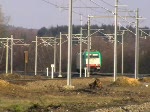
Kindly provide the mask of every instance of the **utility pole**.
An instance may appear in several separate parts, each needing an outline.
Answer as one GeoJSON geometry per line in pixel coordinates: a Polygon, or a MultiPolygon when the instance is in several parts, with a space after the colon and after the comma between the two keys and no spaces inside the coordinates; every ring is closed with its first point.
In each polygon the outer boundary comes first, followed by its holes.
{"type": "Polygon", "coordinates": [[[11,35],[11,75],[13,72],[13,35],[11,35]]]}
{"type": "Polygon", "coordinates": [[[5,72],[7,75],[8,71],[8,60],[9,48],[8,50],[9,46],[9,38],[8,37],[6,38],[0,38],[1,41],[2,39],[1,43],[2,41],[2,44],[4,39],[5,40],[7,41],[4,41],[6,43],[4,44],[6,48],[6,58],[5,56],[6,61],[5,64],[6,62],[5,67],[5,72]]]}
{"type": "Polygon", "coordinates": [[[9,44],[8,46],[9,42],[8,44],[8,38],[7,36],[6,48],[6,75],[8,72],[8,48],[9,44]]]}
{"type": "Polygon", "coordinates": [[[54,39],[54,72],[56,72],[56,36],[54,39]]]}
{"type": "Polygon", "coordinates": [[[88,39],[88,49],[87,47],[88,51],[87,49],[88,53],[88,57],[87,70],[87,77],[90,77],[90,67],[89,63],[90,55],[90,16],[88,14],[88,37],[87,35],[88,39]]]}
{"type": "Polygon", "coordinates": [[[11,59],[10,62],[10,69],[11,67],[10,73],[13,74],[13,46],[16,45],[30,45],[28,44],[21,44],[23,43],[19,44],[19,42],[23,42],[21,40],[23,39],[15,39],[14,40],[13,35],[11,35],[11,38],[6,37],[8,38],[0,38],[2,39],[6,39],[6,46],[5,44],[6,48],[6,75],[8,72],[8,67],[9,69],[8,64],[9,66],[8,62],[9,64],[9,58],[8,60],[9,54],[9,42],[10,44],[10,50],[11,48],[10,59],[11,59]],[[14,42],[17,41],[16,43],[14,42]],[[10,43],[9,41],[10,39],[10,43]]]}
{"type": "Polygon", "coordinates": [[[117,19],[118,13],[118,0],[116,0],[115,7],[115,31],[114,44],[114,81],[116,81],[117,71],[117,34],[118,30],[117,26],[118,22],[117,24],[118,19],[117,21],[118,17],[117,19]]]}
{"type": "Polygon", "coordinates": [[[37,35],[36,37],[36,41],[35,54],[35,75],[37,75],[37,35]]]}
{"type": "Polygon", "coordinates": [[[138,74],[139,71],[139,9],[137,9],[136,14],[136,33],[135,46],[135,79],[139,78],[138,77],[139,72],[138,74]]]}
{"type": "MultiPolygon", "coordinates": [[[[55,39],[56,39],[56,37],[38,37],[36,36],[36,41],[32,41],[35,42],[35,75],[37,75],[37,55],[38,55],[38,50],[37,49],[38,49],[38,38],[43,42],[39,44],[40,45],[41,44],[47,45],[47,46],[50,45],[54,47],[54,54],[55,54],[56,51],[55,51],[55,44],[56,44],[56,40],[55,39]],[[53,39],[53,40],[52,39],[53,39]],[[52,42],[51,42],[52,41],[52,42]]],[[[57,63],[55,62],[55,55],[54,55],[54,63],[57,63]]]]}
{"type": "Polygon", "coordinates": [[[58,77],[62,77],[61,70],[61,57],[62,49],[61,45],[62,43],[62,39],[61,35],[62,35],[60,31],[60,56],[59,60],[60,58],[59,63],[59,73],[58,77]]]}
{"type": "Polygon", "coordinates": [[[82,33],[83,35],[82,28],[82,24],[83,20],[82,19],[82,14],[81,16],[81,20],[80,18],[81,23],[81,27],[80,32],[81,33],[80,40],[80,77],[82,77],[82,33]]]}
{"type": "Polygon", "coordinates": [[[122,35],[122,76],[124,73],[124,36],[125,30],[123,30],[122,35]]]}
{"type": "Polygon", "coordinates": [[[71,47],[72,43],[71,45],[72,41],[71,42],[72,38],[72,0],[69,0],[69,20],[68,33],[68,60],[67,73],[67,86],[71,86],[71,67],[72,69],[71,65],[72,67],[71,62],[71,47]]]}

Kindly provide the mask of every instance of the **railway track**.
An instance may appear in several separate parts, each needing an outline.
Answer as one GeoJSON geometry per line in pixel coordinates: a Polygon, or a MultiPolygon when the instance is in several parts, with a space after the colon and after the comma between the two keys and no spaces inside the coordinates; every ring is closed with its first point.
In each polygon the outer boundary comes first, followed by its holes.
{"type": "MultiPolygon", "coordinates": [[[[8,82],[27,82],[34,81],[43,80],[66,80],[67,78],[67,73],[65,72],[62,73],[62,77],[58,77],[59,73],[57,72],[54,73],[54,78],[52,79],[51,76],[51,72],[48,77],[47,75],[46,77],[46,73],[44,72],[38,72],[38,75],[36,76],[35,77],[34,72],[31,72],[27,73],[29,77],[29,78],[25,77],[24,72],[22,71],[17,72],[17,71],[14,73],[21,74],[23,77],[22,78],[6,79],[8,82]],[[30,78],[31,75],[32,78],[30,78]],[[38,77],[39,76],[41,77],[38,77]]],[[[82,74],[82,77],[80,77],[80,74],[76,72],[72,72],[72,79],[77,78],[93,78],[108,77],[113,77],[113,73],[94,73],[89,76],[91,77],[85,77],[85,74],[82,74]]],[[[132,77],[134,78],[134,74],[130,73],[126,73],[123,75],[122,76],[132,77]]],[[[150,74],[139,74],[139,78],[146,77],[150,77],[150,74]]],[[[122,75],[118,74],[118,76],[120,76],[122,75]]]]}

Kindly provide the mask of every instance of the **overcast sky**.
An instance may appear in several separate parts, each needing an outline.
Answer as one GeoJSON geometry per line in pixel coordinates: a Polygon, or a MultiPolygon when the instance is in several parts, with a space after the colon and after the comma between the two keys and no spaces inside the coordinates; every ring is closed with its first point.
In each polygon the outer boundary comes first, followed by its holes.
{"type": "MultiPolygon", "coordinates": [[[[18,26],[26,28],[34,28],[38,29],[42,27],[49,27],[59,25],[68,25],[68,12],[67,8],[68,6],[69,0],[0,0],[0,4],[4,15],[10,17],[10,19],[8,24],[16,26],[18,26]],[[64,7],[62,8],[59,7],[64,7]]],[[[87,17],[88,15],[101,16],[113,16],[110,12],[106,11],[107,9],[113,12],[114,8],[115,0],[92,0],[93,2],[89,0],[72,0],[74,1],[73,5],[74,7],[73,20],[73,24],[80,24],[80,14],[83,14],[83,24],[87,24],[87,17]],[[83,8],[86,7],[90,7],[88,6],[94,7],[96,8],[83,8]],[[83,7],[81,8],[78,7],[83,7]],[[107,8],[105,9],[102,8],[107,8]]],[[[150,26],[150,12],[149,14],[150,8],[150,0],[119,0],[119,4],[122,5],[128,5],[126,6],[120,6],[119,8],[127,9],[131,10],[135,10],[139,7],[139,15],[147,19],[141,20],[140,25],[143,26],[150,26]]],[[[113,18],[98,18],[100,19],[95,19],[92,24],[103,24],[107,23],[109,24],[113,24],[114,20],[113,18]]],[[[135,13],[136,12],[128,14],[129,15],[135,15],[135,13]]],[[[127,15],[127,13],[122,13],[119,15],[127,15]]],[[[135,21],[130,19],[127,21],[135,21]]]]}

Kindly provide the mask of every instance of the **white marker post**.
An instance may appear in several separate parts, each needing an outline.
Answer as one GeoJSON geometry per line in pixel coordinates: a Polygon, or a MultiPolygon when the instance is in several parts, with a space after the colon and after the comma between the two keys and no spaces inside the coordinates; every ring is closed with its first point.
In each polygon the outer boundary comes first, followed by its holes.
{"type": "Polygon", "coordinates": [[[87,77],[87,67],[84,68],[85,73],[85,77],[87,77]]]}
{"type": "Polygon", "coordinates": [[[54,77],[54,64],[51,64],[51,79],[55,78],[54,77]]]}
{"type": "Polygon", "coordinates": [[[47,72],[47,77],[49,73],[48,72],[48,67],[46,68],[47,72]]]}

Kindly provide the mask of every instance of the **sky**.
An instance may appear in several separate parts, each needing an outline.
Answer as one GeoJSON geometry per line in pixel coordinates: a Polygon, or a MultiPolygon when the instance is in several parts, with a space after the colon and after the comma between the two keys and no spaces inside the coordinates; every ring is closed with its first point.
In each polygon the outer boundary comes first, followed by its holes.
{"type": "MultiPolygon", "coordinates": [[[[68,25],[68,8],[69,0],[0,0],[1,9],[4,14],[4,16],[9,18],[9,20],[8,24],[11,25],[18,27],[31,28],[35,29],[39,29],[43,27],[48,27],[60,25],[68,25]]],[[[83,17],[83,24],[86,24],[88,15],[101,16],[101,18],[97,18],[92,19],[92,23],[95,24],[114,24],[114,18],[110,18],[108,17],[102,18],[104,16],[113,16],[112,13],[108,12],[108,10],[114,12],[114,10],[115,0],[73,0],[73,24],[80,24],[80,18],[82,13],[83,17]],[[94,7],[92,8],[87,8],[89,7],[94,7]]],[[[140,25],[141,27],[146,26],[150,27],[150,13],[149,15],[150,7],[150,0],[119,0],[119,9],[128,10],[126,9],[134,11],[138,8],[139,8],[139,15],[144,18],[140,20],[140,25]]],[[[126,16],[128,15],[132,16],[135,16],[135,12],[130,13],[124,12],[123,12],[118,13],[122,16],[126,16]]],[[[134,21],[135,23],[135,20],[130,18],[126,20],[130,22],[134,21]]],[[[123,22],[120,20],[120,24],[122,22],[122,25],[127,24],[129,23],[123,22]]]]}

